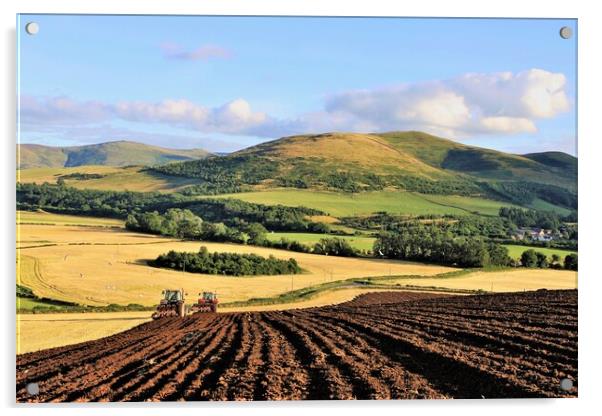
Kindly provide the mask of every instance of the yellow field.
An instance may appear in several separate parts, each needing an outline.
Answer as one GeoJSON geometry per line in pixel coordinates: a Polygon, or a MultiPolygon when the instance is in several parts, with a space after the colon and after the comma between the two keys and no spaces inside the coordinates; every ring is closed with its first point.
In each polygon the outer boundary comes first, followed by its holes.
{"type": "Polygon", "coordinates": [[[17,211],[16,216],[17,224],[31,224],[62,225],[104,226],[111,227],[123,227],[124,221],[117,219],[90,217],[70,215],[56,214],[40,211],[17,211]]]}
{"type": "Polygon", "coordinates": [[[48,314],[31,314],[17,315],[17,354],[35,351],[43,349],[73,344],[100,338],[129,329],[149,320],[152,312],[145,312],[90,313],[48,314]]]}
{"type": "Polygon", "coordinates": [[[551,289],[577,289],[577,272],[564,270],[540,269],[517,269],[515,270],[493,271],[478,271],[457,277],[443,278],[403,278],[385,281],[389,284],[412,285],[427,287],[434,286],[441,288],[479,290],[498,292],[507,292],[529,290],[534,290],[542,288],[551,289]]]}
{"type": "Polygon", "coordinates": [[[269,297],[291,290],[335,280],[369,276],[400,275],[415,275],[430,276],[452,270],[452,268],[397,261],[333,257],[240,245],[211,243],[187,242],[118,230],[101,228],[66,226],[21,225],[21,247],[18,251],[18,282],[32,289],[37,296],[90,305],[105,305],[111,303],[153,305],[157,303],[162,289],[183,287],[193,298],[199,292],[205,290],[217,291],[222,302],[238,301],[256,297],[269,297]],[[203,244],[211,251],[225,252],[254,253],[264,256],[272,255],[284,259],[294,257],[306,272],[298,275],[276,276],[237,277],[208,275],[153,268],[146,265],[146,261],[170,250],[183,251],[197,251],[203,244]],[[37,247],[33,247],[32,241],[46,241],[37,247]]]}
{"type": "MultiPolygon", "coordinates": [[[[275,296],[288,291],[331,281],[360,277],[410,275],[423,277],[399,278],[383,281],[388,284],[411,285],[429,288],[469,289],[501,292],[539,289],[577,288],[577,273],[568,271],[528,269],[488,272],[476,272],[449,278],[434,276],[454,270],[453,268],[405,262],[370,259],[332,257],[240,245],[181,241],[106,227],[115,224],[110,220],[89,219],[42,213],[22,213],[18,228],[17,255],[17,282],[32,289],[37,296],[84,304],[99,306],[111,303],[153,305],[157,304],[162,289],[182,287],[189,295],[189,302],[194,300],[196,293],[205,290],[217,291],[221,302],[242,301],[250,298],[275,296]],[[284,276],[230,277],[195,274],[148,267],[145,262],[168,250],[197,251],[202,244],[211,251],[253,253],[265,256],[272,255],[285,259],[294,257],[306,272],[298,275],[284,276]],[[77,218],[85,226],[68,225],[77,218]],[[43,225],[43,221],[56,225],[43,225]]],[[[95,339],[128,329],[149,319],[150,311],[113,313],[18,315],[18,354],[31,351],[95,339]]],[[[360,294],[380,290],[372,288],[346,288],[321,293],[306,301],[277,305],[223,308],[222,311],[276,310],[281,309],[320,306],[347,301],[360,294]]]]}
{"type": "Polygon", "coordinates": [[[163,192],[174,192],[186,186],[198,183],[195,179],[171,177],[145,171],[140,166],[124,167],[100,166],[80,166],[65,168],[36,168],[17,170],[17,181],[24,183],[34,183],[41,184],[45,182],[55,183],[61,175],[66,175],[76,173],[98,174],[107,175],[101,178],[82,180],[66,179],[65,183],[70,186],[81,189],[113,190],[120,191],[127,190],[131,191],[148,192],[156,191],[163,192]]]}
{"type": "MultiPolygon", "coordinates": [[[[377,292],[390,292],[397,289],[385,288],[345,288],[343,289],[338,289],[322,292],[318,294],[314,297],[303,301],[277,304],[267,305],[262,305],[221,308],[220,312],[239,312],[262,311],[275,311],[293,309],[316,307],[338,304],[349,301],[362,294],[377,292]]],[[[424,290],[427,293],[446,293],[442,292],[424,290]]],[[[409,289],[399,289],[405,291],[409,289]]]]}

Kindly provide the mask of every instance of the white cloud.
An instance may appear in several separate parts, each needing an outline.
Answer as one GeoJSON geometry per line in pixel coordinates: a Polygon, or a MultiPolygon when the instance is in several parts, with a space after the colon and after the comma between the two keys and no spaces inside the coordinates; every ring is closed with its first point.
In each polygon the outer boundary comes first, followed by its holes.
{"type": "Polygon", "coordinates": [[[176,100],[171,99],[153,103],[143,102],[119,102],[115,107],[115,113],[119,118],[129,121],[152,123],[163,123],[186,128],[203,132],[221,132],[238,134],[266,121],[268,116],[263,113],[253,111],[250,105],[246,100],[239,98],[220,106],[212,108],[203,106],[184,99],[176,100]]]}
{"type": "Polygon", "coordinates": [[[129,102],[125,101],[119,102],[114,107],[115,112],[118,117],[128,121],[145,122],[155,122],[173,124],[181,124],[193,126],[203,124],[209,116],[210,110],[184,99],[176,100],[169,99],[154,103],[138,101],[129,102]]]}
{"type": "Polygon", "coordinates": [[[569,109],[569,101],[565,91],[566,83],[566,77],[560,73],[553,73],[539,69],[531,69],[515,74],[508,72],[486,74],[470,73],[448,81],[449,87],[466,97],[470,104],[482,110],[485,114],[532,118],[551,118],[569,109]]]}
{"type": "Polygon", "coordinates": [[[528,132],[535,132],[538,130],[532,121],[526,118],[508,117],[500,116],[502,117],[486,117],[481,119],[481,124],[487,132],[493,132],[506,133],[510,134],[528,132]]]}
{"type": "Polygon", "coordinates": [[[532,69],[515,74],[508,72],[484,74],[470,73],[451,79],[405,84],[370,90],[349,91],[333,95],[327,99],[326,110],[321,117],[327,119],[331,116],[335,119],[346,118],[350,131],[361,125],[374,126],[374,130],[394,130],[414,128],[447,133],[456,136],[468,136],[472,134],[501,133],[511,134],[536,131],[536,120],[554,117],[570,108],[569,101],[565,91],[566,79],[564,75],[539,69],[532,69]]]}
{"type": "Polygon", "coordinates": [[[159,123],[201,132],[211,132],[237,134],[243,133],[268,121],[268,116],[264,113],[253,111],[249,103],[243,99],[236,99],[221,106],[212,108],[203,106],[184,99],[168,99],[157,102],[133,101],[121,101],[115,104],[106,104],[93,101],[79,101],[64,97],[55,97],[39,98],[28,96],[22,96],[20,108],[23,128],[39,131],[55,127],[74,127],[109,121],[115,119],[141,123],[159,123]]]}
{"type": "Polygon", "coordinates": [[[157,102],[135,101],[121,101],[113,105],[96,101],[79,101],[64,97],[37,98],[22,95],[20,111],[25,128],[35,127],[39,131],[50,126],[82,126],[116,119],[142,123],[160,123],[203,133],[218,133],[272,138],[292,134],[331,131],[351,131],[372,132],[396,130],[422,130],[432,133],[461,139],[476,135],[492,134],[505,135],[537,132],[537,120],[552,118],[568,110],[570,106],[566,91],[566,79],[564,75],[539,69],[532,69],[514,74],[506,72],[484,74],[470,73],[452,79],[403,84],[367,90],[346,91],[326,97],[324,108],[289,119],[276,119],[253,109],[248,101],[238,98],[219,106],[209,107],[184,99],[167,99],[157,102]]]}
{"type": "Polygon", "coordinates": [[[249,128],[260,125],[268,120],[267,114],[253,111],[249,103],[243,99],[236,99],[212,111],[212,124],[217,129],[221,127],[226,131],[230,131],[235,132],[244,131],[249,128]]]}
{"type": "Polygon", "coordinates": [[[37,125],[52,125],[92,123],[105,120],[110,117],[110,105],[97,101],[78,101],[65,96],[58,96],[41,99],[23,94],[20,98],[20,110],[21,122],[37,125]]]}

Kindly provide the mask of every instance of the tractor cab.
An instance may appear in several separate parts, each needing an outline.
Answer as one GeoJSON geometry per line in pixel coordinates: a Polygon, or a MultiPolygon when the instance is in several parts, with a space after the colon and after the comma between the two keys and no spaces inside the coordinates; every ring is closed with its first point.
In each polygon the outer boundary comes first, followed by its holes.
{"type": "Polygon", "coordinates": [[[183,301],[184,299],[182,290],[165,290],[162,292],[163,296],[162,303],[167,303],[183,301]]]}
{"type": "Polygon", "coordinates": [[[192,305],[191,310],[192,313],[203,312],[217,312],[217,306],[219,302],[216,292],[203,292],[199,293],[199,297],[196,304],[192,305]]]}
{"type": "Polygon", "coordinates": [[[217,294],[213,292],[202,292],[202,295],[200,292],[199,296],[200,294],[199,302],[203,301],[206,302],[212,302],[217,300],[217,294]]]}

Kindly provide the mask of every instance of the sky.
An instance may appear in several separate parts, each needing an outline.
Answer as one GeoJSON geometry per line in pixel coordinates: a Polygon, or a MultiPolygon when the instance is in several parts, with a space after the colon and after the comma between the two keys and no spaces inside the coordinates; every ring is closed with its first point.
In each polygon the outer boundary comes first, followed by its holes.
{"type": "Polygon", "coordinates": [[[18,132],[20,142],[60,146],[84,145],[115,140],[130,140],[171,148],[202,148],[215,152],[229,152],[284,136],[335,131],[376,132],[399,130],[419,130],[473,145],[517,153],[556,150],[576,154],[576,20],[372,18],[42,15],[19,15],[18,20],[18,132]],[[39,32],[34,36],[24,32],[27,22],[38,22],[39,32]],[[564,39],[558,35],[562,26],[573,28],[573,38],[564,39]]]}

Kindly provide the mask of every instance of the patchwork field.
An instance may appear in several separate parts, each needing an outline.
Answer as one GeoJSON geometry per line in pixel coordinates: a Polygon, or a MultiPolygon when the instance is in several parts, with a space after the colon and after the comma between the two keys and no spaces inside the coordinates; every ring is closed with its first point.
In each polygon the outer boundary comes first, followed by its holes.
{"type": "Polygon", "coordinates": [[[95,305],[138,303],[144,305],[155,305],[162,290],[168,287],[181,287],[192,294],[205,290],[217,291],[223,302],[244,300],[254,297],[265,297],[325,282],[355,277],[397,275],[417,275],[430,276],[453,270],[453,268],[414,263],[371,259],[347,258],[316,255],[242,245],[193,242],[186,242],[112,229],[65,226],[21,225],[21,247],[18,252],[18,283],[31,288],[37,296],[84,304],[95,305]],[[233,277],[197,274],[149,267],[144,262],[170,250],[185,251],[198,251],[202,244],[211,251],[253,253],[285,259],[294,257],[306,272],[298,275],[281,276],[233,277]],[[34,241],[46,241],[36,248],[34,241]]]}
{"type": "Polygon", "coordinates": [[[311,246],[318,242],[324,238],[339,238],[345,240],[353,247],[359,250],[372,250],[375,238],[371,237],[355,236],[343,236],[327,235],[311,233],[299,233],[277,232],[273,232],[266,235],[267,239],[271,241],[278,241],[283,238],[293,241],[297,241],[307,245],[311,246]]]}
{"type": "Polygon", "coordinates": [[[104,177],[89,179],[64,179],[67,185],[80,189],[86,189],[149,192],[153,191],[164,192],[175,192],[186,186],[196,184],[197,180],[171,176],[167,176],[145,170],[140,166],[123,167],[103,166],[80,166],[65,168],[34,168],[17,170],[17,181],[24,183],[34,183],[41,184],[45,182],[53,184],[62,176],[76,173],[89,174],[100,174],[104,177]]]}
{"type": "MultiPolygon", "coordinates": [[[[568,289],[577,287],[577,273],[569,271],[524,269],[490,272],[479,271],[452,277],[436,277],[455,268],[395,261],[324,256],[240,245],[182,241],[126,231],[115,227],[118,223],[113,220],[22,212],[17,245],[17,283],[32,289],[37,296],[94,306],[102,306],[113,303],[125,305],[133,303],[149,306],[157,304],[162,289],[182,287],[192,299],[202,290],[217,291],[222,303],[272,297],[294,290],[352,278],[387,277],[381,283],[403,288],[407,285],[431,292],[435,288],[479,290],[499,292],[538,289],[568,289]],[[168,250],[197,251],[203,244],[211,251],[253,253],[285,259],[295,257],[305,272],[299,275],[281,276],[234,277],[196,274],[148,267],[145,262],[168,250]]],[[[110,313],[18,315],[19,351],[24,352],[95,339],[129,328],[148,319],[150,312],[124,312],[119,314],[110,313]]],[[[321,292],[310,298],[299,301],[269,305],[239,306],[221,311],[260,311],[323,306],[347,301],[358,295],[385,290],[377,287],[340,287],[335,290],[321,292]]],[[[372,245],[369,237],[349,237],[354,245],[372,245]]],[[[293,238],[309,242],[320,235],[296,234],[293,238]]],[[[36,300],[22,298],[22,302],[36,303],[36,300]]],[[[272,238],[280,237],[287,233],[273,233],[272,238]]]]}
{"type": "Polygon", "coordinates": [[[17,210],[16,217],[17,224],[65,225],[99,226],[116,227],[123,227],[124,221],[117,219],[69,215],[51,213],[40,211],[21,211],[17,210]]]}
{"type": "Polygon", "coordinates": [[[479,198],[439,195],[424,195],[408,192],[393,192],[381,191],[356,194],[348,194],[328,192],[318,192],[311,190],[280,189],[213,196],[211,197],[240,199],[249,202],[273,205],[280,204],[290,206],[304,206],[321,210],[336,217],[364,215],[379,211],[386,211],[390,213],[419,215],[426,214],[466,214],[470,212],[476,212],[486,215],[497,215],[500,207],[511,205],[505,203],[479,198]]]}

